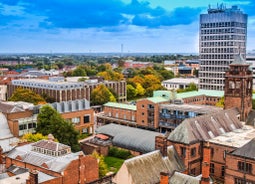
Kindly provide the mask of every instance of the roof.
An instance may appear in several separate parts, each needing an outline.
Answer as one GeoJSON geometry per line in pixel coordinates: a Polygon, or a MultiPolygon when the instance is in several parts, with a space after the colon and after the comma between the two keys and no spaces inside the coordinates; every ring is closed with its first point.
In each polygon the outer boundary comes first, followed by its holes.
{"type": "Polygon", "coordinates": [[[249,65],[242,56],[240,52],[239,54],[235,56],[234,61],[229,65],[249,65]]]}
{"type": "Polygon", "coordinates": [[[154,103],[160,103],[169,101],[170,100],[163,97],[151,97],[146,99],[154,103]]]}
{"type": "Polygon", "coordinates": [[[102,134],[98,134],[94,136],[96,137],[103,140],[108,140],[110,138],[107,136],[102,134]]]}
{"type": "Polygon", "coordinates": [[[246,125],[242,127],[243,128],[232,130],[234,131],[228,132],[226,133],[216,137],[209,140],[210,143],[214,143],[230,147],[238,148],[241,147],[247,143],[252,139],[255,138],[255,129],[251,126],[246,125]]]}
{"type": "Polygon", "coordinates": [[[136,111],[136,105],[125,104],[123,103],[107,102],[109,103],[104,104],[104,106],[118,108],[131,110],[136,111]]]}
{"type": "Polygon", "coordinates": [[[187,98],[197,96],[202,96],[202,95],[210,97],[219,97],[219,98],[224,96],[224,91],[210,90],[197,90],[199,91],[194,91],[179,93],[177,93],[177,98],[187,98]]]}
{"type": "Polygon", "coordinates": [[[13,137],[13,134],[11,132],[6,118],[5,115],[0,112],[0,140],[3,139],[5,139],[13,137]]]}
{"type": "Polygon", "coordinates": [[[198,177],[194,177],[189,175],[178,172],[175,172],[171,177],[169,181],[169,184],[200,184],[200,179],[198,177]]]}
{"type": "Polygon", "coordinates": [[[155,137],[162,134],[155,132],[151,131],[130,127],[121,125],[113,124],[107,124],[96,129],[96,133],[99,134],[104,134],[113,137],[112,141],[113,145],[131,150],[132,150],[144,153],[150,152],[155,150],[155,137]]]}
{"type": "Polygon", "coordinates": [[[41,140],[37,142],[32,145],[33,146],[46,149],[49,150],[55,151],[59,151],[63,150],[68,149],[71,147],[66,145],[65,145],[61,143],[56,142],[47,140],[41,140]]]}
{"type": "Polygon", "coordinates": [[[22,146],[16,147],[7,154],[7,157],[9,157],[13,159],[17,159],[17,157],[23,162],[38,166],[39,167],[43,167],[46,165],[48,169],[56,172],[60,173],[68,166],[71,161],[78,159],[78,155],[82,152],[73,153],[69,153],[63,156],[59,156],[59,157],[48,155],[41,153],[33,151],[32,152],[32,147],[33,143],[29,144],[27,144],[22,146]]]}
{"type": "Polygon", "coordinates": [[[253,139],[248,142],[248,143],[232,152],[233,155],[240,156],[248,158],[250,158],[254,159],[255,157],[255,151],[254,153],[255,147],[255,140],[253,137],[253,139]]]}
{"type": "MultiPolygon", "coordinates": [[[[13,177],[7,177],[3,179],[0,180],[0,184],[23,184],[23,183],[25,184],[27,179],[29,178],[29,172],[25,172],[25,173],[20,174],[12,176],[13,177]]],[[[50,180],[56,178],[56,177],[49,175],[39,171],[37,171],[38,173],[38,183],[42,183],[50,180]]]]}
{"type": "Polygon", "coordinates": [[[183,84],[188,84],[193,83],[198,84],[199,79],[197,78],[173,78],[171,79],[170,79],[162,81],[162,83],[168,83],[183,84]]]}
{"type": "Polygon", "coordinates": [[[16,102],[10,101],[6,102],[0,102],[0,111],[6,113],[21,112],[25,111],[27,109],[31,109],[35,106],[31,103],[20,101],[16,102]]]}
{"type": "Polygon", "coordinates": [[[168,140],[185,144],[189,144],[195,142],[201,141],[205,141],[228,132],[232,131],[236,129],[242,128],[242,124],[237,117],[238,112],[237,109],[233,108],[233,109],[224,110],[215,113],[198,116],[194,118],[185,119],[179,126],[172,131],[168,137],[168,140]]]}
{"type": "Polygon", "coordinates": [[[188,104],[160,104],[160,109],[166,109],[178,111],[195,112],[199,113],[200,114],[204,114],[216,112],[222,111],[222,108],[214,106],[204,105],[188,104]]]}
{"type": "Polygon", "coordinates": [[[130,182],[126,181],[126,183],[140,184],[143,183],[159,183],[160,181],[160,172],[166,172],[172,174],[175,170],[179,171],[183,171],[185,168],[183,163],[176,152],[173,146],[169,146],[167,149],[167,156],[163,157],[160,151],[158,150],[145,154],[129,159],[125,161],[124,162],[118,173],[116,174],[115,178],[117,183],[119,183],[118,179],[119,180],[123,180],[122,175],[123,174],[129,178],[126,180],[131,180],[130,182]],[[127,173],[122,173],[125,172],[125,168],[127,173]]]}

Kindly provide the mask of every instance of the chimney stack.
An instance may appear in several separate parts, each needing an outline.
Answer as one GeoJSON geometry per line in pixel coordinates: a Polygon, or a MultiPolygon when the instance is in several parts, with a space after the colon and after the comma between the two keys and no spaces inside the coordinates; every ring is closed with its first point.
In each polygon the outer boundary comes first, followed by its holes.
{"type": "Polygon", "coordinates": [[[211,157],[210,153],[210,149],[209,142],[206,142],[203,147],[203,158],[202,169],[202,173],[201,184],[210,184],[210,157],[211,157]]]}
{"type": "Polygon", "coordinates": [[[29,173],[29,177],[27,181],[26,180],[26,184],[38,184],[38,172],[35,170],[30,170],[29,173]]]}
{"type": "Polygon", "coordinates": [[[158,135],[160,136],[156,136],[155,139],[155,148],[156,150],[160,150],[162,155],[163,155],[163,157],[167,156],[167,137],[162,135],[158,135]]]}
{"type": "Polygon", "coordinates": [[[169,174],[165,172],[160,172],[160,184],[169,184],[169,174]]]}

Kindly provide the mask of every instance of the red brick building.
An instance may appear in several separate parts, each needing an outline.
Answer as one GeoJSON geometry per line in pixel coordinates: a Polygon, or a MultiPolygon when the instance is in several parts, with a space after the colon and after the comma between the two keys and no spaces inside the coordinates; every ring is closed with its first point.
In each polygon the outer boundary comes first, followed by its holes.
{"type": "Polygon", "coordinates": [[[104,112],[102,113],[97,114],[97,120],[100,124],[114,123],[131,126],[154,130],[157,130],[159,127],[159,106],[160,104],[169,103],[170,101],[170,92],[168,91],[159,91],[156,93],[154,93],[154,97],[146,98],[137,101],[135,105],[130,104],[116,103],[109,102],[109,103],[104,104],[104,112]]]}
{"type": "Polygon", "coordinates": [[[225,179],[225,183],[232,184],[254,184],[255,182],[255,169],[254,171],[255,163],[255,155],[254,151],[255,145],[255,139],[252,139],[252,140],[243,146],[231,152],[226,154],[226,160],[225,179]]]}
{"type": "Polygon", "coordinates": [[[97,159],[91,156],[85,155],[84,156],[82,152],[72,153],[70,147],[53,141],[51,136],[49,136],[49,140],[42,140],[38,142],[21,146],[15,148],[7,154],[6,159],[6,173],[2,174],[1,182],[8,182],[12,179],[11,176],[14,176],[22,181],[22,179],[31,180],[26,182],[29,184],[43,183],[52,184],[67,184],[88,183],[98,179],[98,164],[97,159]],[[28,171],[30,171],[30,179],[28,176],[28,171]]]}
{"type": "Polygon", "coordinates": [[[245,62],[240,53],[236,58],[234,62],[230,64],[230,70],[226,72],[225,77],[225,93],[224,95],[225,99],[224,104],[226,109],[234,107],[238,108],[240,112],[240,119],[245,122],[247,118],[249,113],[252,109],[252,100],[253,80],[253,76],[252,72],[249,68],[250,64],[245,62]]]}

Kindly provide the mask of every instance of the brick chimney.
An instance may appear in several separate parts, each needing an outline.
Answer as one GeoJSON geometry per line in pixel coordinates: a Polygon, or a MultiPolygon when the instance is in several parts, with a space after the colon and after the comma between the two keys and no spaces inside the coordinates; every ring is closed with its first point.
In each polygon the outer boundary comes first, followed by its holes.
{"type": "Polygon", "coordinates": [[[0,164],[3,164],[3,150],[1,146],[0,147],[0,164]]]}
{"type": "Polygon", "coordinates": [[[210,184],[210,149],[209,142],[206,142],[203,147],[203,158],[202,169],[202,173],[201,184],[210,184]]]}
{"type": "Polygon", "coordinates": [[[155,139],[155,148],[156,150],[160,150],[162,155],[165,157],[166,155],[167,157],[167,137],[163,135],[158,135],[160,136],[156,136],[155,139]]]}
{"type": "Polygon", "coordinates": [[[169,174],[165,172],[160,172],[160,184],[169,184],[169,174]]]}
{"type": "Polygon", "coordinates": [[[26,180],[26,184],[38,184],[38,172],[35,170],[30,170],[29,173],[29,177],[27,181],[26,180]]]}

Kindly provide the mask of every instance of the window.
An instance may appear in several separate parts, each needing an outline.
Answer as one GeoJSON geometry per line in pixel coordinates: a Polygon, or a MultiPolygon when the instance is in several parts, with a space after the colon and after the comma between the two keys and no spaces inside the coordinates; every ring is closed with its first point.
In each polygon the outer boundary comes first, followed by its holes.
{"type": "Polygon", "coordinates": [[[181,151],[181,155],[182,157],[186,157],[186,148],[184,147],[180,147],[181,151]]]}
{"type": "Polygon", "coordinates": [[[241,178],[235,178],[235,180],[234,184],[255,184],[255,182],[241,178]]]}
{"type": "Polygon", "coordinates": [[[238,161],[238,170],[241,171],[249,173],[253,172],[252,171],[252,164],[244,162],[238,161]]]}
{"type": "Polygon", "coordinates": [[[142,115],[144,115],[144,112],[142,112],[142,115]]]}
{"type": "Polygon", "coordinates": [[[85,115],[84,118],[84,123],[89,123],[90,121],[90,115],[85,115]]]}
{"type": "Polygon", "coordinates": [[[225,175],[225,166],[222,166],[221,169],[221,177],[224,177],[225,175]]]}
{"type": "Polygon", "coordinates": [[[191,157],[197,156],[196,155],[196,148],[192,148],[191,151],[191,157]]]}
{"type": "Polygon", "coordinates": [[[214,155],[214,150],[215,149],[211,148],[211,159],[214,155]]]}
{"type": "Polygon", "coordinates": [[[213,174],[214,174],[214,163],[210,163],[210,173],[213,174]]]}
{"type": "Polygon", "coordinates": [[[196,174],[196,169],[195,168],[191,169],[191,170],[190,174],[195,176],[196,174]]]}
{"type": "Polygon", "coordinates": [[[80,123],[80,118],[79,117],[76,117],[72,118],[72,123],[76,124],[79,123],[80,123]]]}

